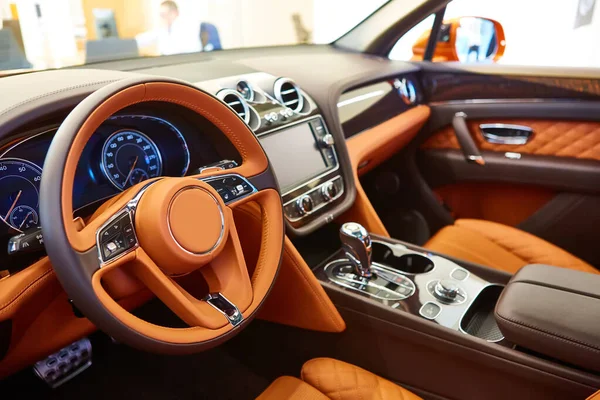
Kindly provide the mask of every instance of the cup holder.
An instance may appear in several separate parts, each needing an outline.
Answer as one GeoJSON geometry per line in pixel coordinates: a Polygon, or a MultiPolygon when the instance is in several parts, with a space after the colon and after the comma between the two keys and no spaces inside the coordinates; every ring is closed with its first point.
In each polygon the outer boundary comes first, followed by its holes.
{"type": "Polygon", "coordinates": [[[372,261],[395,269],[410,274],[420,274],[430,272],[434,267],[433,262],[428,258],[419,254],[405,254],[399,257],[394,255],[390,247],[384,244],[376,242],[372,242],[372,261]]]}

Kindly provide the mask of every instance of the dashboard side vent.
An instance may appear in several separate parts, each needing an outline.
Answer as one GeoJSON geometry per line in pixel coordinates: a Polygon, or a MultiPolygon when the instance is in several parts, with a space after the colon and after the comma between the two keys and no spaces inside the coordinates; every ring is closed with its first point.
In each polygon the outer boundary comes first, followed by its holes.
{"type": "Polygon", "coordinates": [[[417,92],[414,84],[411,79],[403,78],[401,79],[395,79],[393,85],[397,90],[399,95],[404,102],[406,104],[410,106],[414,105],[417,101],[417,92]]]}
{"type": "Polygon", "coordinates": [[[291,79],[287,78],[280,78],[275,81],[274,87],[274,93],[277,100],[284,105],[289,108],[296,112],[300,112],[304,105],[304,99],[298,86],[291,79]]]}
{"type": "Polygon", "coordinates": [[[237,92],[233,90],[226,89],[220,91],[217,95],[218,99],[219,98],[235,111],[247,124],[250,122],[250,116],[251,118],[249,107],[245,99],[237,92]]]}

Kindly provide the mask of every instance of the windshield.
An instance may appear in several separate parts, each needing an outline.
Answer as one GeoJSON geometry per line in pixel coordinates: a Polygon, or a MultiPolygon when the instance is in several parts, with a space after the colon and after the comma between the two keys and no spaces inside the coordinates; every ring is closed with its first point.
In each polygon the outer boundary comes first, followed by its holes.
{"type": "Polygon", "coordinates": [[[352,2],[350,7],[348,0],[297,0],[293,2],[280,0],[39,0],[0,0],[0,70],[5,74],[18,70],[59,68],[110,60],[211,51],[239,48],[331,42],[351,29],[384,4],[387,0],[371,0],[352,2]]]}

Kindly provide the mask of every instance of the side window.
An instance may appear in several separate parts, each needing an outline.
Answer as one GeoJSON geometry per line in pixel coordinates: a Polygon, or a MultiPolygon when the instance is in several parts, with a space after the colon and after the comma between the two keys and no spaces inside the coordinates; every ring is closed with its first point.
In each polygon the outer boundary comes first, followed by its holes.
{"type": "MultiPolygon", "coordinates": [[[[451,61],[465,63],[495,63],[513,65],[583,67],[600,67],[600,6],[596,6],[596,0],[563,0],[553,3],[549,8],[547,0],[454,0],[447,6],[433,59],[434,62],[451,61]]],[[[421,60],[430,34],[432,23],[422,24],[428,20],[433,21],[431,15],[401,38],[389,55],[390,59],[407,60],[421,60]]]]}

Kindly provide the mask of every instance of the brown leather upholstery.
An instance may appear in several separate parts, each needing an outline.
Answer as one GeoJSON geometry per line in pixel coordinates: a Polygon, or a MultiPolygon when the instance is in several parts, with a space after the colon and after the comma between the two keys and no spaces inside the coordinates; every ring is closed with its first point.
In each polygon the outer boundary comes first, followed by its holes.
{"type": "Polygon", "coordinates": [[[456,221],[454,225],[445,227],[426,243],[424,247],[437,252],[482,265],[514,273],[524,266],[530,264],[547,264],[586,272],[599,273],[595,268],[578,258],[550,243],[526,232],[504,225],[488,221],[469,219],[461,219],[456,221]]]}
{"type": "Polygon", "coordinates": [[[344,362],[328,358],[319,358],[308,361],[302,368],[301,376],[303,381],[290,377],[283,377],[278,379],[257,398],[261,400],[282,399],[305,400],[320,400],[324,399],[347,400],[417,400],[421,398],[407,390],[366,370],[344,362]]]}
{"type": "Polygon", "coordinates": [[[330,398],[342,400],[362,399],[369,400],[379,400],[394,399],[415,400],[420,398],[407,390],[366,370],[344,362],[328,358],[319,358],[308,361],[302,368],[302,379],[318,389],[330,398]]]}
{"type": "Polygon", "coordinates": [[[286,399],[301,400],[328,400],[329,398],[310,385],[297,378],[288,376],[284,376],[275,380],[256,400],[282,400],[286,399]]]}
{"type": "MultiPolygon", "coordinates": [[[[600,124],[596,122],[536,120],[496,120],[485,120],[469,121],[468,125],[471,135],[480,149],[485,150],[503,152],[515,152],[527,154],[547,155],[585,159],[600,160],[600,124]],[[483,123],[500,123],[513,124],[528,126],[533,129],[534,135],[526,145],[504,145],[490,143],[484,140],[478,126],[483,123]]],[[[446,127],[433,135],[420,147],[423,149],[460,149],[459,145],[452,127],[446,127]]]]}

